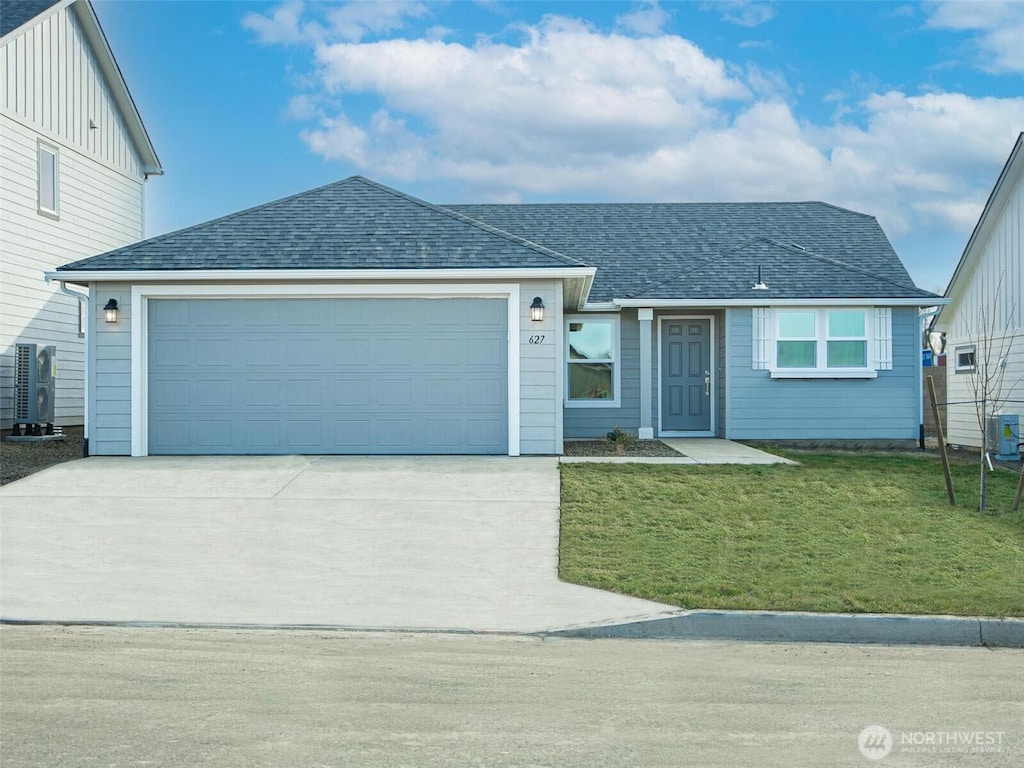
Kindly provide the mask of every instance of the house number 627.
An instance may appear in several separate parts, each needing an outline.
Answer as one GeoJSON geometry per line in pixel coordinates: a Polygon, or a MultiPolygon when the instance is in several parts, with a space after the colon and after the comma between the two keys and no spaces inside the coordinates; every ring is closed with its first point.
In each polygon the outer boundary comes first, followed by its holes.
{"type": "Polygon", "coordinates": [[[531,335],[529,338],[529,344],[534,345],[543,343],[545,336],[543,335],[531,335]]]}

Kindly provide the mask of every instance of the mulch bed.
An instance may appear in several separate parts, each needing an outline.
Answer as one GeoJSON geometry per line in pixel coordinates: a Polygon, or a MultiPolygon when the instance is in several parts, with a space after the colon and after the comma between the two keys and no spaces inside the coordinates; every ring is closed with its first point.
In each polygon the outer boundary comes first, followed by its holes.
{"type": "MultiPolygon", "coordinates": [[[[25,477],[53,465],[82,458],[82,445],[83,431],[82,427],[64,427],[65,440],[33,442],[12,442],[0,439],[0,486],[25,477]]],[[[5,430],[4,438],[10,433],[5,430]]]]}
{"type": "MultiPolygon", "coordinates": [[[[564,442],[563,455],[568,456],[597,457],[617,455],[613,444],[605,440],[568,440],[564,442]]],[[[638,440],[626,448],[624,456],[647,457],[681,457],[681,453],[671,448],[659,440],[638,440]]]]}

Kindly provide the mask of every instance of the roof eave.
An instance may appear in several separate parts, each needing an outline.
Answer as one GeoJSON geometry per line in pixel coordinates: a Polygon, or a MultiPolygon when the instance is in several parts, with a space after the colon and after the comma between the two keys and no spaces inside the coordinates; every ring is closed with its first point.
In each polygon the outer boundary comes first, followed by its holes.
{"type": "Polygon", "coordinates": [[[581,301],[585,300],[596,273],[596,267],[581,267],[560,266],[545,268],[371,269],[232,269],[210,270],[60,270],[44,273],[47,282],[60,281],[83,285],[91,283],[144,283],[167,282],[191,283],[310,282],[375,282],[459,280],[562,279],[576,279],[581,281],[581,301]]]}
{"type": "Polygon", "coordinates": [[[629,298],[612,300],[613,304],[621,308],[674,308],[697,307],[705,308],[724,307],[789,306],[892,306],[927,307],[948,304],[950,300],[939,297],[873,297],[851,298],[834,297],[822,298],[807,297],[799,298],[773,298],[762,294],[761,296],[741,299],[691,298],[665,299],[641,299],[629,298]]]}
{"type": "Polygon", "coordinates": [[[99,65],[110,87],[114,99],[121,113],[140,158],[141,169],[145,176],[162,175],[164,171],[118,64],[115,58],[90,0],[71,0],[60,7],[70,6],[74,10],[86,36],[93,48],[99,65]]]}

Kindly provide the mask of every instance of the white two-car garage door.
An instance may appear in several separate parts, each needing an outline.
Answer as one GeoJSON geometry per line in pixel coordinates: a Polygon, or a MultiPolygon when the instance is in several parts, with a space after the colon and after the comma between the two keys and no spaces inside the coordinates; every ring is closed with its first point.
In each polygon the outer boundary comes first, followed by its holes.
{"type": "Polygon", "coordinates": [[[508,452],[508,379],[507,302],[502,299],[470,298],[329,298],[261,299],[150,299],[148,303],[148,448],[150,454],[503,454],[508,452]]]}

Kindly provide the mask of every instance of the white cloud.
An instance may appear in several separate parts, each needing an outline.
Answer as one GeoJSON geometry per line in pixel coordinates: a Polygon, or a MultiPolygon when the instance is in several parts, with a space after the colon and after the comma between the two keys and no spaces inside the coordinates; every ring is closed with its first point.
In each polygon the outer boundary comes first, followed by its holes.
{"type": "Polygon", "coordinates": [[[303,16],[307,9],[306,4],[300,0],[287,0],[266,15],[253,12],[246,14],[242,20],[243,27],[254,32],[262,44],[275,44],[318,43],[335,40],[358,42],[368,33],[378,34],[402,28],[407,18],[418,18],[427,14],[428,9],[425,3],[408,0],[358,0],[335,6],[325,6],[324,23],[313,21],[303,21],[303,16]]]}
{"type": "Polygon", "coordinates": [[[995,73],[1024,72],[1024,4],[1020,0],[976,2],[946,1],[931,5],[931,14],[927,22],[928,28],[975,32],[974,43],[978,50],[980,68],[995,73]]]}
{"type": "Polygon", "coordinates": [[[898,91],[871,95],[860,106],[867,116],[866,127],[840,126],[821,130],[821,141],[830,145],[834,178],[832,187],[838,199],[855,208],[877,212],[891,235],[905,234],[916,228],[938,228],[961,232],[969,231],[1012,144],[1015,127],[1024,124],[1024,99],[974,98],[958,93],[930,93],[911,97],[898,91]],[[965,214],[964,200],[976,200],[973,219],[965,214]]]}
{"type": "Polygon", "coordinates": [[[314,22],[302,22],[305,4],[300,0],[288,0],[272,10],[269,15],[250,12],[241,19],[243,27],[255,33],[261,44],[296,44],[319,38],[323,31],[321,26],[314,22]]]}
{"type": "MultiPolygon", "coordinates": [[[[827,94],[824,102],[836,108],[832,117],[816,122],[798,119],[788,102],[792,89],[781,74],[715,59],[683,37],[664,33],[639,36],[603,31],[578,20],[552,16],[520,29],[521,39],[499,43],[484,37],[471,44],[425,37],[370,40],[308,40],[315,64],[314,86],[291,101],[289,115],[307,124],[300,136],[314,153],[386,183],[459,189],[450,199],[508,201],[528,199],[629,200],[824,200],[877,216],[891,238],[950,232],[966,238],[1024,120],[1024,98],[975,98],[961,93],[882,91],[867,82],[827,94]]],[[[286,16],[285,30],[305,30],[302,18],[286,16]]]]}
{"type": "Polygon", "coordinates": [[[753,2],[749,0],[716,0],[703,3],[702,7],[708,10],[718,11],[723,21],[749,28],[758,26],[767,22],[774,18],[776,11],[774,4],[765,2],[753,2]]]}
{"type": "Polygon", "coordinates": [[[529,31],[521,45],[513,46],[480,41],[472,47],[438,41],[393,39],[374,43],[322,45],[315,50],[324,87],[334,94],[359,93],[376,95],[388,112],[410,115],[429,126],[435,146],[442,152],[456,152],[488,162],[514,154],[522,159],[581,158],[597,155],[630,155],[672,140],[676,136],[717,119],[716,102],[749,97],[748,89],[728,73],[723,63],[705,56],[694,44],[677,37],[638,38],[601,34],[580,23],[551,16],[529,31]]]}
{"type": "Polygon", "coordinates": [[[427,15],[427,7],[424,3],[399,0],[362,0],[355,2],[350,2],[328,11],[326,15],[335,37],[343,40],[358,42],[366,33],[374,33],[378,34],[402,28],[406,17],[417,18],[427,15]]]}
{"type": "Polygon", "coordinates": [[[660,33],[671,17],[670,13],[661,8],[656,0],[650,2],[638,7],[630,13],[622,15],[616,18],[616,27],[625,31],[643,35],[653,36],[660,33]]]}

